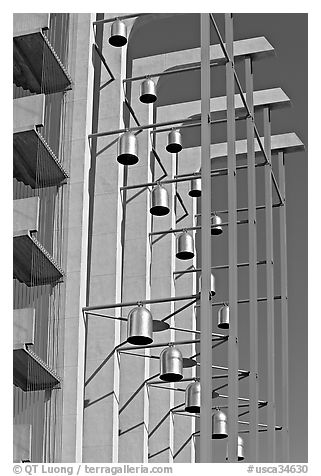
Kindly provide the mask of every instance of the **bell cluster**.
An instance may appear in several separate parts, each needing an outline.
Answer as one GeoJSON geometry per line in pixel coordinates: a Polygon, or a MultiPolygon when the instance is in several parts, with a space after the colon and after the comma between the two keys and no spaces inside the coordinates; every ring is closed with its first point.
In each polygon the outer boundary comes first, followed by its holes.
{"type": "MultiPolygon", "coordinates": [[[[153,343],[153,320],[151,312],[140,304],[129,312],[127,323],[127,342],[133,345],[144,346],[153,343]]],[[[160,353],[160,380],[167,382],[180,382],[183,378],[183,357],[181,351],[172,343],[160,353]]],[[[139,162],[137,137],[133,132],[125,131],[118,140],[118,153],[117,160],[120,164],[130,166],[139,162]]],[[[170,213],[168,191],[160,182],[152,189],[150,213],[155,216],[164,216],[170,213]]],[[[185,392],[185,412],[199,414],[201,407],[201,383],[197,380],[187,386],[185,392]]],[[[195,255],[193,235],[185,230],[177,237],[176,250],[176,257],[181,260],[193,259],[195,255]]],[[[226,414],[217,408],[212,416],[212,439],[223,439],[228,437],[227,418],[226,414]]],[[[127,28],[124,22],[118,19],[111,26],[109,44],[115,47],[121,47],[127,45],[127,28]]],[[[140,84],[140,101],[145,104],[151,104],[157,101],[156,83],[148,76],[140,84]]],[[[179,153],[183,149],[181,132],[174,127],[169,133],[166,149],[169,153],[179,153]]],[[[229,329],[229,306],[225,304],[218,310],[217,321],[217,326],[222,329],[229,329]]],[[[200,176],[190,180],[189,197],[199,198],[202,192],[200,176]]],[[[211,235],[220,235],[223,231],[221,217],[215,214],[211,218],[211,235]]],[[[244,440],[238,435],[237,446],[237,453],[238,461],[244,460],[244,440]]],[[[211,273],[211,296],[215,296],[215,277],[211,273]]],[[[201,290],[201,276],[198,283],[201,290]]]]}

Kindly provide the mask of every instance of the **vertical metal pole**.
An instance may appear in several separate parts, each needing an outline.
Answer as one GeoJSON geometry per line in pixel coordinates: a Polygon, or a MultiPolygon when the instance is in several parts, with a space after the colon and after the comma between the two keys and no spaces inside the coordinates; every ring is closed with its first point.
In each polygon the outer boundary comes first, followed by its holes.
{"type": "Polygon", "coordinates": [[[228,462],[237,462],[238,413],[238,341],[237,276],[237,211],[236,176],[235,131],[235,106],[234,102],[235,86],[234,80],[233,25],[233,19],[232,14],[227,13],[225,16],[225,25],[226,47],[230,60],[226,65],[226,84],[227,106],[227,148],[228,156],[227,160],[228,170],[228,231],[229,295],[230,319],[230,327],[228,343],[228,403],[229,411],[228,462]]]}
{"type": "Polygon", "coordinates": [[[272,181],[271,148],[271,130],[270,111],[268,107],[265,107],[263,112],[264,132],[264,147],[270,163],[265,166],[265,194],[266,216],[266,268],[267,290],[267,393],[268,397],[267,414],[267,462],[275,462],[275,453],[276,449],[275,442],[275,353],[274,330],[274,292],[273,237],[273,222],[272,199],[272,181]]]}
{"type": "Polygon", "coordinates": [[[210,230],[211,210],[211,171],[210,148],[211,137],[210,114],[210,17],[208,13],[200,13],[201,21],[201,177],[202,185],[201,208],[202,217],[201,224],[201,267],[202,285],[201,290],[200,313],[201,339],[200,337],[201,366],[200,371],[201,393],[200,436],[200,462],[205,463],[212,463],[212,417],[212,344],[211,340],[212,330],[212,315],[210,289],[211,267],[211,234],[210,230]]]}
{"type": "Polygon", "coordinates": [[[284,153],[282,151],[278,153],[278,172],[280,192],[284,201],[284,205],[280,207],[280,251],[281,273],[281,319],[282,365],[282,451],[282,462],[289,462],[289,412],[288,405],[289,399],[288,350],[288,318],[287,263],[287,249],[286,226],[285,181],[285,174],[284,153]]]}
{"type": "Polygon", "coordinates": [[[256,186],[255,163],[254,134],[254,116],[253,93],[253,79],[252,60],[249,56],[245,61],[246,94],[246,98],[249,109],[253,117],[246,120],[247,126],[247,139],[248,181],[248,205],[249,239],[249,309],[250,315],[249,319],[250,327],[249,335],[250,341],[249,345],[250,349],[249,401],[249,462],[258,462],[258,400],[259,396],[258,387],[258,325],[257,286],[257,239],[256,216],[256,186]]]}

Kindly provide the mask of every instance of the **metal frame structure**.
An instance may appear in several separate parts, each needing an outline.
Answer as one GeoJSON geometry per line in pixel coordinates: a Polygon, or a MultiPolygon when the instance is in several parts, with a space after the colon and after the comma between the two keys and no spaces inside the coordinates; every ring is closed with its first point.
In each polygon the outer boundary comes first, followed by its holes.
{"type": "MultiPolygon", "coordinates": [[[[200,436],[200,462],[213,463],[212,426],[212,405],[213,379],[227,378],[227,383],[215,390],[228,386],[228,395],[218,395],[228,400],[228,405],[219,408],[229,408],[228,462],[237,462],[237,433],[249,433],[249,462],[259,462],[258,436],[261,431],[267,431],[267,456],[269,462],[275,462],[276,441],[275,430],[282,430],[282,455],[284,462],[289,460],[288,409],[288,339],[287,280],[284,153],[280,151],[278,155],[279,168],[278,183],[272,170],[271,133],[270,109],[267,105],[263,110],[264,126],[264,145],[254,121],[253,80],[253,69],[251,56],[244,57],[245,79],[245,89],[244,93],[234,65],[233,39],[233,14],[225,13],[225,43],[212,14],[200,13],[201,46],[201,58],[200,65],[141,76],[122,79],[123,84],[141,79],[200,69],[201,77],[201,121],[185,117],[179,120],[140,125],[134,115],[137,126],[121,129],[90,134],[89,139],[120,134],[127,131],[138,132],[151,129],[151,134],[168,131],[168,126],[192,127],[201,126],[201,169],[198,173],[177,175],[157,181],[120,187],[120,192],[137,189],[147,189],[160,183],[169,184],[188,181],[195,177],[202,178],[201,225],[150,232],[148,236],[163,235],[190,230],[201,230],[201,267],[174,271],[174,276],[189,273],[202,273],[202,290],[197,294],[115,303],[83,307],[83,314],[127,321],[124,317],[109,316],[94,312],[104,310],[136,306],[137,302],[145,305],[186,300],[190,301],[161,320],[163,322],[190,306],[200,307],[200,331],[168,326],[161,327],[157,330],[168,329],[199,334],[199,338],[172,342],[179,345],[200,343],[200,351],[189,359],[200,357],[200,362],[194,361],[200,368],[201,398],[200,431],[190,436],[200,436]],[[221,224],[228,228],[228,264],[212,267],[211,246],[211,179],[220,175],[227,175],[228,193],[228,209],[218,213],[227,213],[227,221],[221,224]],[[215,30],[225,58],[227,114],[226,119],[210,120],[210,68],[219,64],[210,60],[210,27],[215,30]],[[213,302],[210,290],[212,269],[228,269],[228,299],[230,310],[230,324],[228,336],[213,333],[212,320],[212,306],[222,306],[225,302],[213,302]],[[282,426],[275,425],[275,377],[274,302],[277,298],[281,300],[282,338],[282,406],[283,422],[282,426]],[[267,401],[259,401],[258,348],[258,302],[266,301],[267,313],[267,401]],[[227,168],[211,170],[211,124],[227,123],[227,168]],[[250,328],[249,334],[250,370],[239,370],[238,304],[248,303],[250,328]],[[281,295],[274,294],[273,227],[273,209],[278,209],[280,217],[281,282],[281,295]],[[246,120],[247,165],[236,166],[236,122],[242,119],[246,120]],[[264,260],[257,260],[257,210],[265,210],[266,256],[264,260]],[[247,263],[238,263],[237,249],[238,239],[237,224],[247,224],[249,257],[247,263]],[[237,170],[247,170],[248,192],[248,208],[237,208],[237,170]],[[213,340],[228,344],[228,367],[213,366],[212,358],[213,340]],[[249,299],[238,299],[238,267],[249,267],[249,299]],[[265,188],[265,203],[257,206],[256,191],[256,169],[264,166],[265,188]],[[267,290],[266,297],[258,297],[258,264],[266,267],[267,290]],[[235,107],[235,84],[239,92],[247,114],[237,117],[235,107]],[[239,379],[249,377],[249,398],[239,397],[239,379]],[[267,406],[267,424],[258,423],[259,408],[267,406]],[[256,162],[255,140],[264,159],[261,163],[256,162]],[[227,372],[222,375],[212,375],[213,367],[227,372]],[[237,212],[247,212],[247,219],[238,220],[237,212]],[[272,200],[273,188],[280,201],[274,205],[272,200]],[[249,413],[249,422],[239,421],[240,416],[249,413]],[[250,426],[247,431],[239,431],[239,424],[250,426]],[[239,416],[239,409],[242,405],[249,408],[239,416]]],[[[165,347],[171,343],[164,342],[143,346],[125,347],[121,344],[116,350],[119,354],[125,353],[146,358],[159,358],[149,353],[135,354],[135,350],[165,347]]],[[[94,22],[95,26],[116,20],[137,17],[144,14],[132,14],[94,22]]],[[[166,382],[148,380],[144,383],[151,387],[163,387],[166,382]]],[[[174,414],[184,414],[176,407],[169,410],[174,414]]],[[[168,390],[182,391],[182,388],[167,386],[168,390]]],[[[184,378],[181,382],[194,381],[194,378],[184,378]]]]}

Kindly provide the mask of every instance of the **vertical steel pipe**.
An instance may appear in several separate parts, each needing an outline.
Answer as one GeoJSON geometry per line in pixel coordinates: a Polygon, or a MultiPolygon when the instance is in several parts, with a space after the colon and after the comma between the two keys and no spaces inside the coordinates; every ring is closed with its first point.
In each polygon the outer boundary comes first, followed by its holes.
{"type": "Polygon", "coordinates": [[[238,415],[238,320],[237,297],[238,293],[237,284],[237,203],[236,162],[235,143],[236,139],[235,124],[235,102],[234,63],[233,40],[233,16],[229,13],[225,13],[225,39],[227,52],[230,60],[226,64],[226,85],[227,107],[227,144],[228,186],[228,257],[229,269],[228,273],[229,291],[230,325],[228,344],[228,396],[229,418],[228,452],[229,462],[237,462],[238,415]]]}
{"type": "Polygon", "coordinates": [[[284,202],[284,205],[280,207],[280,238],[281,290],[281,331],[282,353],[281,357],[282,367],[282,404],[281,408],[282,420],[282,431],[281,435],[282,441],[282,462],[289,462],[289,407],[289,372],[288,368],[289,364],[288,359],[288,318],[287,263],[287,249],[286,226],[285,174],[284,153],[282,151],[278,153],[278,175],[280,191],[284,202]]]}
{"type": "Polygon", "coordinates": [[[212,463],[212,387],[212,321],[211,296],[210,292],[211,288],[211,236],[210,232],[211,212],[211,165],[210,154],[211,128],[209,120],[210,114],[210,17],[208,13],[200,13],[201,41],[201,176],[202,184],[201,207],[202,214],[201,235],[201,262],[202,284],[200,304],[200,312],[201,320],[200,325],[201,335],[200,340],[201,364],[200,368],[201,398],[200,425],[200,462],[205,463],[212,463]]]}
{"type": "Polygon", "coordinates": [[[271,154],[271,129],[270,112],[269,107],[265,107],[263,111],[264,135],[264,148],[270,164],[265,165],[265,193],[266,215],[266,261],[267,297],[267,390],[268,394],[267,417],[267,462],[275,462],[276,443],[275,436],[275,353],[274,330],[274,286],[273,251],[273,220],[272,197],[272,177],[271,154]]]}
{"type": "MultiPolygon", "coordinates": [[[[257,239],[256,216],[256,171],[255,173],[254,123],[251,117],[246,119],[247,133],[247,154],[248,168],[247,172],[248,178],[248,216],[249,238],[249,315],[250,329],[249,333],[250,359],[249,392],[250,401],[249,405],[249,462],[258,462],[258,407],[257,402],[259,397],[258,386],[259,382],[258,377],[258,317],[257,294],[257,239]]],[[[253,69],[252,60],[249,56],[245,61],[246,95],[246,99],[250,112],[254,118],[253,91],[253,69]]]]}

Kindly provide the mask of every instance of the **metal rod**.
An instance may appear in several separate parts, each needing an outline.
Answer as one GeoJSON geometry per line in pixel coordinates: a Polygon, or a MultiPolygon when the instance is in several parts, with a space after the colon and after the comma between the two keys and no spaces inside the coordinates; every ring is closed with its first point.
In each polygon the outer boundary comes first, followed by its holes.
{"type": "MultiPolygon", "coordinates": [[[[200,334],[201,332],[201,331],[189,329],[173,327],[169,327],[168,331],[169,330],[173,330],[176,331],[192,333],[196,334],[200,334]]],[[[212,337],[217,337],[226,338],[229,337],[223,334],[212,333],[212,337]]]]}
{"type": "MultiPolygon", "coordinates": [[[[228,213],[228,210],[216,210],[212,212],[211,211],[212,215],[217,214],[224,214],[228,213]]],[[[242,212],[246,212],[250,209],[247,207],[237,208],[237,213],[242,212]]],[[[256,210],[262,210],[266,208],[266,206],[264,205],[258,205],[260,206],[256,206],[256,210]]],[[[281,203],[272,204],[274,205],[272,206],[277,208],[283,205],[281,203]]],[[[199,213],[194,215],[197,217],[201,216],[201,214],[199,213]]]]}
{"type": "MultiPolygon", "coordinates": [[[[220,302],[212,302],[212,306],[222,306],[227,303],[225,302],[227,301],[222,301],[220,302]]],[[[237,301],[238,304],[243,304],[251,302],[248,300],[250,299],[242,299],[237,301]]],[[[262,298],[257,298],[257,302],[263,302],[268,300],[268,298],[266,297],[260,297],[262,298]]],[[[273,297],[276,300],[281,299],[281,295],[277,295],[273,297]]],[[[198,303],[197,305],[196,303],[196,307],[199,307],[198,303]]]]}
{"type": "MultiPolygon", "coordinates": [[[[238,397],[238,400],[243,401],[251,402],[249,398],[242,397],[238,397]]],[[[258,404],[262,405],[266,405],[268,401],[258,400],[258,404]]],[[[219,394],[219,397],[227,399],[228,397],[228,395],[219,394]]]]}
{"type": "MultiPolygon", "coordinates": [[[[213,365],[212,364],[212,368],[219,370],[226,371],[228,371],[228,367],[213,365]]],[[[243,375],[247,376],[249,374],[249,370],[238,369],[238,373],[241,375],[243,375]]],[[[200,366],[200,364],[201,363],[197,362],[197,366],[200,366]]],[[[225,397],[228,398],[228,396],[225,397]]]]}
{"type": "MultiPolygon", "coordinates": [[[[127,355],[133,355],[131,356],[146,358],[151,359],[155,359],[159,360],[159,356],[157,356],[146,354],[140,354],[128,351],[120,352],[121,353],[123,353],[127,355]]],[[[135,350],[134,348],[133,350],[135,350]]]]}
{"type": "MultiPolygon", "coordinates": [[[[258,423],[258,426],[264,428],[268,428],[268,425],[260,423],[258,423]]],[[[244,421],[239,421],[239,424],[249,425],[251,423],[244,421]]],[[[282,428],[281,426],[277,426],[275,425],[273,429],[274,430],[281,430],[282,428]]]]}
{"type": "Polygon", "coordinates": [[[202,390],[201,395],[200,428],[200,463],[212,463],[212,422],[211,418],[212,396],[212,336],[211,281],[211,237],[210,233],[211,227],[211,172],[210,149],[211,139],[210,112],[210,18],[208,13],[201,13],[200,18],[201,40],[201,172],[202,186],[201,205],[203,217],[201,229],[201,250],[202,286],[200,300],[201,314],[201,320],[200,325],[201,331],[200,346],[201,356],[200,381],[202,390]]]}
{"type": "MultiPolygon", "coordinates": [[[[274,427],[275,427],[275,347],[274,336],[275,332],[274,327],[274,304],[273,297],[274,293],[273,258],[273,226],[272,203],[272,183],[271,166],[265,168],[265,189],[266,217],[266,254],[267,262],[266,269],[267,291],[267,388],[268,394],[267,417],[267,462],[275,462],[276,446],[274,427]]],[[[264,137],[264,144],[267,156],[270,160],[271,154],[271,130],[270,111],[268,106],[263,109],[264,137]]]]}
{"type": "Polygon", "coordinates": [[[99,25],[107,23],[116,21],[117,20],[121,20],[139,17],[144,16],[150,14],[148,13],[135,13],[137,14],[133,14],[119,15],[119,16],[101,20],[94,21],[93,24],[94,25],[99,25]]]}
{"type": "MultiPolygon", "coordinates": [[[[201,68],[201,64],[193,66],[171,70],[167,70],[162,72],[147,74],[145,75],[122,79],[124,83],[136,81],[141,80],[143,80],[147,78],[159,77],[174,74],[182,73],[190,71],[200,70],[201,68]]],[[[221,64],[212,60],[211,62],[210,60],[210,67],[217,66],[221,64]]]]}
{"type": "Polygon", "coordinates": [[[234,67],[233,62],[234,58],[233,43],[233,16],[229,13],[225,13],[225,29],[226,51],[229,59],[226,65],[226,85],[227,107],[227,144],[228,186],[228,224],[229,228],[228,239],[228,254],[229,270],[228,274],[229,288],[230,326],[229,330],[228,351],[228,388],[229,424],[228,447],[228,462],[237,462],[238,412],[238,318],[237,297],[238,293],[237,278],[237,205],[236,160],[236,155],[235,144],[236,140],[235,121],[235,98],[234,75],[234,67]]]}
{"type": "MultiPolygon", "coordinates": [[[[196,226],[187,227],[176,229],[171,229],[154,232],[150,232],[149,234],[150,236],[155,235],[164,235],[170,233],[177,233],[186,231],[191,230],[195,230],[202,229],[202,228],[201,224],[196,226]]],[[[248,223],[248,220],[240,220],[235,223],[237,224],[244,224],[248,223]]],[[[220,223],[220,226],[228,226],[230,222],[222,222],[224,223],[220,223]]],[[[209,229],[211,228],[210,223],[210,219],[209,222],[209,229]]],[[[208,236],[211,236],[210,232],[208,236]]],[[[203,196],[203,191],[202,194],[203,196]]]]}
{"type": "MultiPolygon", "coordinates": [[[[160,385],[168,385],[169,382],[162,381],[156,380],[158,381],[151,381],[147,383],[147,385],[151,385],[155,384],[160,385]]],[[[195,381],[198,379],[195,377],[192,377],[188,378],[183,378],[179,381],[175,383],[178,383],[190,381],[195,381]]]]}
{"type": "Polygon", "coordinates": [[[164,322],[180,312],[184,310],[194,304],[197,300],[197,299],[194,300],[186,304],[180,308],[176,310],[161,320],[162,321],[164,322]]]}
{"type": "Polygon", "coordinates": [[[185,389],[181,388],[173,387],[163,387],[159,385],[160,381],[158,384],[155,384],[149,385],[154,388],[158,388],[168,390],[174,391],[185,392],[185,389]]]}
{"type": "MultiPolygon", "coordinates": [[[[192,268],[194,269],[190,269],[179,271],[174,271],[173,274],[174,275],[189,274],[187,273],[201,272],[201,268],[192,268]]],[[[212,266],[211,269],[214,270],[228,269],[230,267],[227,265],[218,265],[216,266],[212,266]]],[[[240,267],[244,267],[249,266],[249,263],[238,263],[237,266],[240,267]]],[[[266,260],[261,260],[263,261],[257,261],[256,265],[261,265],[266,264],[266,260]]]]}
{"type": "MultiPolygon", "coordinates": [[[[197,121],[197,122],[189,124],[184,124],[178,127],[181,128],[179,129],[193,127],[202,125],[201,124],[201,121],[197,121]]],[[[222,118],[220,119],[210,120],[209,123],[210,125],[217,124],[226,123],[226,118],[222,118]]],[[[153,134],[167,132],[172,130],[172,127],[168,128],[166,128],[158,129],[154,131],[152,131],[153,134]]],[[[240,115],[242,116],[238,116],[234,119],[237,121],[245,119],[247,119],[248,115],[240,115]]]]}
{"type": "MultiPolygon", "coordinates": [[[[141,125],[109,131],[100,132],[89,134],[87,138],[101,137],[105,137],[105,136],[121,134],[127,131],[133,132],[138,131],[140,132],[144,130],[151,129],[157,129],[150,132],[153,134],[170,131],[174,127],[158,129],[160,127],[179,125],[179,128],[198,126],[201,125],[201,121],[196,121],[195,118],[185,118],[181,119],[164,122],[141,125]]],[[[223,118],[222,119],[210,120],[209,123],[210,125],[215,124],[225,123],[227,119],[223,118]]],[[[235,120],[242,120],[247,118],[247,114],[246,116],[238,116],[235,120]]],[[[130,106],[129,103],[126,105],[130,106]]]]}
{"type": "Polygon", "coordinates": [[[87,311],[87,314],[99,317],[102,317],[115,320],[127,321],[127,318],[118,317],[114,316],[112,316],[96,313],[89,311],[87,311]]]}
{"type": "Polygon", "coordinates": [[[135,126],[134,127],[118,129],[110,131],[99,132],[91,134],[88,135],[88,138],[99,137],[103,137],[105,136],[121,134],[127,131],[133,132],[137,131],[141,131],[149,129],[153,129],[159,127],[163,127],[172,125],[183,124],[190,122],[195,122],[195,118],[183,118],[185,119],[181,119],[163,122],[157,123],[153,123],[145,125],[135,126]]]}
{"type": "Polygon", "coordinates": [[[130,351],[144,349],[153,348],[166,347],[170,345],[170,344],[181,345],[186,345],[195,343],[199,343],[201,341],[198,339],[195,339],[191,340],[184,340],[180,341],[166,342],[152,344],[137,346],[136,344],[135,346],[123,347],[119,350],[119,352],[126,351],[130,351]]]}
{"type": "Polygon", "coordinates": [[[283,206],[283,198],[280,190],[276,179],[271,165],[271,175],[273,184],[279,199],[280,203],[280,205],[282,204],[283,206]]]}
{"type": "MultiPolygon", "coordinates": [[[[247,145],[248,175],[248,205],[249,237],[248,241],[249,249],[249,306],[250,334],[249,332],[250,362],[249,391],[250,398],[249,411],[250,426],[249,431],[250,436],[249,441],[249,462],[258,462],[258,407],[256,403],[258,399],[258,324],[257,283],[257,248],[256,201],[256,185],[255,162],[254,127],[254,123],[252,118],[247,118],[247,145]]],[[[252,60],[250,57],[245,59],[246,97],[249,107],[250,113],[254,116],[253,87],[253,69],[252,60]]]]}
{"type": "MultiPolygon", "coordinates": [[[[187,180],[189,180],[193,178],[197,178],[202,177],[200,173],[195,172],[194,174],[189,173],[185,174],[175,175],[174,178],[187,178],[187,180]]],[[[228,168],[221,168],[219,169],[211,170],[211,176],[223,175],[227,175],[228,171],[228,168]]],[[[248,168],[248,166],[246,165],[241,165],[243,166],[238,166],[237,165],[236,170],[244,170],[248,168]]],[[[257,167],[261,167],[267,165],[264,163],[258,163],[254,165],[257,167]]]]}
{"type": "Polygon", "coordinates": [[[85,312],[95,310],[99,310],[116,308],[127,307],[131,307],[135,306],[139,303],[144,304],[154,304],[168,302],[172,302],[176,301],[194,299],[198,299],[198,294],[194,295],[182,296],[177,296],[166,298],[161,298],[148,300],[144,299],[139,299],[135,301],[118,303],[110,304],[109,303],[95,306],[90,306],[84,307],[81,309],[85,312]]]}
{"type": "MultiPolygon", "coordinates": [[[[282,461],[286,462],[290,462],[289,449],[289,372],[288,349],[289,345],[288,340],[288,289],[287,266],[287,247],[286,224],[286,208],[283,206],[280,210],[280,240],[281,292],[281,327],[282,353],[281,357],[282,363],[282,402],[281,410],[283,426],[282,439],[282,461]]],[[[285,171],[284,154],[282,150],[278,155],[278,170],[280,190],[285,204],[285,171]]]]}

